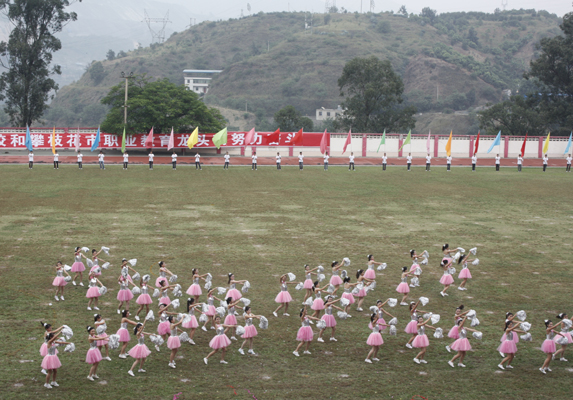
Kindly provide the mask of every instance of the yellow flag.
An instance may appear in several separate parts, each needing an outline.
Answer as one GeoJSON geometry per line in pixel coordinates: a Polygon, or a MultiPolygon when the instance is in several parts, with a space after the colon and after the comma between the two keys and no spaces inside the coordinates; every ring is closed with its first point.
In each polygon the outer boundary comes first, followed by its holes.
{"type": "Polygon", "coordinates": [[[55,143],[55,127],[54,127],[51,139],[51,143],[52,149],[53,154],[56,154],[55,143]]]}
{"type": "Polygon", "coordinates": [[[450,134],[448,141],[445,148],[448,157],[451,156],[451,152],[452,136],[453,131],[451,131],[450,134]]]}
{"type": "Polygon", "coordinates": [[[545,155],[548,151],[549,142],[550,138],[550,132],[545,140],[543,148],[543,152],[545,155]]]}
{"type": "Polygon", "coordinates": [[[188,148],[191,149],[195,146],[194,145],[198,143],[198,127],[196,127],[194,131],[192,133],[187,142],[188,148]]]}

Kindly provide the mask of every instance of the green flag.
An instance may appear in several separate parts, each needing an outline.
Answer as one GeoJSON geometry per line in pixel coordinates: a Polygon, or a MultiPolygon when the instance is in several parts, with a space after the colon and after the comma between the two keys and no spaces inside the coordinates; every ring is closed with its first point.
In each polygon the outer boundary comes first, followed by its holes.
{"type": "Polygon", "coordinates": [[[385,145],[385,138],[386,140],[385,134],[385,130],[384,130],[381,140],[381,141],[377,150],[378,153],[380,148],[383,145],[385,145]]]}
{"type": "Polygon", "coordinates": [[[407,136],[407,137],[400,148],[399,151],[403,149],[402,148],[407,144],[410,144],[411,142],[411,130],[410,130],[407,136]]]}
{"type": "Polygon", "coordinates": [[[222,145],[227,143],[227,128],[225,128],[216,134],[215,134],[212,139],[214,145],[219,149],[222,145]]]}
{"type": "Polygon", "coordinates": [[[124,126],[122,141],[122,145],[121,147],[122,153],[125,153],[126,149],[126,133],[125,128],[124,126]]]}

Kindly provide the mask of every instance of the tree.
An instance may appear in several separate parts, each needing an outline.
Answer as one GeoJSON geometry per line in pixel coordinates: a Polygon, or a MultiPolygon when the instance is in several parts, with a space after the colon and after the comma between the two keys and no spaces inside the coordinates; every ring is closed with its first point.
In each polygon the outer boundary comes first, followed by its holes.
{"type": "Polygon", "coordinates": [[[126,52],[125,52],[122,50],[120,50],[117,54],[116,58],[123,58],[127,56],[126,52]]]}
{"type": "Polygon", "coordinates": [[[394,71],[389,61],[382,61],[374,56],[367,58],[356,58],[346,63],[342,75],[338,81],[341,96],[347,96],[341,106],[346,111],[336,122],[337,128],[352,129],[356,132],[381,132],[385,129],[389,131],[396,131],[410,129],[416,125],[413,116],[417,109],[413,106],[404,106],[402,97],[404,86],[401,78],[394,71]]]}
{"type": "Polygon", "coordinates": [[[332,18],[330,14],[328,14],[328,13],[324,15],[324,24],[327,25],[330,23],[331,19],[332,18]]]}
{"type": "MultiPolygon", "coordinates": [[[[144,75],[137,75],[128,82],[129,95],[127,104],[128,108],[128,114],[126,131],[130,133],[139,133],[148,131],[153,127],[156,133],[170,133],[172,126],[175,131],[182,132],[190,132],[193,128],[198,126],[201,132],[216,132],[220,130],[226,125],[226,121],[217,109],[209,108],[201,101],[195,92],[188,90],[182,85],[175,85],[167,79],[161,79],[153,82],[144,75]]],[[[101,126],[104,131],[119,134],[123,132],[124,113],[123,109],[125,84],[121,83],[111,88],[107,96],[102,99],[102,104],[112,106],[101,126]]]]}
{"type": "Polygon", "coordinates": [[[428,21],[432,26],[436,18],[437,13],[436,10],[432,10],[431,8],[427,7],[426,7],[422,9],[421,16],[422,17],[428,20],[428,21]]]}
{"type": "Polygon", "coordinates": [[[402,14],[403,16],[408,17],[408,13],[405,5],[402,5],[398,11],[398,13],[402,14]]]}
{"type": "Polygon", "coordinates": [[[0,0],[0,10],[4,12],[13,27],[7,42],[0,42],[0,63],[7,71],[0,74],[0,99],[5,101],[4,109],[9,116],[12,124],[23,127],[31,124],[42,116],[47,107],[46,102],[54,97],[54,92],[59,88],[50,75],[62,73],[59,65],[51,66],[52,53],[61,49],[61,41],[54,35],[60,32],[65,24],[78,18],[75,12],[69,13],[65,12],[65,8],[70,5],[70,0],[0,0]]]}
{"type": "Polygon", "coordinates": [[[97,86],[105,77],[107,75],[105,71],[101,62],[96,62],[91,65],[89,72],[91,78],[97,86]]]}
{"type": "Polygon", "coordinates": [[[111,49],[107,51],[106,58],[109,61],[111,61],[115,59],[116,57],[115,52],[111,49]]]}
{"type": "Polygon", "coordinates": [[[274,115],[274,120],[281,130],[287,132],[292,132],[297,131],[303,128],[303,130],[308,132],[313,130],[313,123],[311,119],[304,116],[291,105],[289,105],[276,112],[274,115]]]}

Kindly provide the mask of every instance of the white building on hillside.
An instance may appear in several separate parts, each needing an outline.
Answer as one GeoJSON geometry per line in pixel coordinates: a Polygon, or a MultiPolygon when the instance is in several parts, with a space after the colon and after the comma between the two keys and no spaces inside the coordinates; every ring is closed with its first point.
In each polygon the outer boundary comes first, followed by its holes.
{"type": "Polygon", "coordinates": [[[336,119],[337,116],[341,116],[344,112],[344,111],[339,104],[337,108],[338,109],[327,109],[323,107],[319,108],[321,109],[316,109],[316,121],[321,121],[329,119],[336,119]]]}
{"type": "Polygon", "coordinates": [[[197,70],[187,69],[183,71],[184,75],[184,79],[185,85],[188,90],[192,90],[201,96],[207,93],[212,79],[214,74],[222,73],[222,70],[197,70]]]}

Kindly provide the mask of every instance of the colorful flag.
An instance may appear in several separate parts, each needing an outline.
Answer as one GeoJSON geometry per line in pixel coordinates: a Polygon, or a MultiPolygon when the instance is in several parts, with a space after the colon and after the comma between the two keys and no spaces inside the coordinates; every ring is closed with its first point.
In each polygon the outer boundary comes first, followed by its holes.
{"type": "Polygon", "coordinates": [[[54,126],[53,131],[51,138],[51,145],[53,154],[56,154],[55,143],[55,128],[54,126]]]}
{"type": "Polygon", "coordinates": [[[450,157],[451,155],[451,151],[452,139],[453,129],[450,133],[450,135],[447,143],[445,148],[446,150],[447,156],[450,157]]]}
{"type": "Polygon", "coordinates": [[[33,151],[33,144],[31,138],[30,130],[27,124],[26,129],[26,135],[25,144],[26,148],[30,151],[33,151]]]}
{"type": "Polygon", "coordinates": [[[91,150],[92,152],[98,148],[100,140],[100,128],[98,125],[98,129],[97,132],[96,137],[91,147],[91,150]]]}
{"type": "Polygon", "coordinates": [[[344,144],[342,154],[344,154],[346,150],[348,145],[351,144],[351,131],[350,129],[345,143],[344,144]]]}
{"type": "Polygon", "coordinates": [[[399,150],[399,151],[402,150],[403,147],[407,144],[411,144],[411,130],[410,130],[405,140],[399,150]]]}
{"type": "Polygon", "coordinates": [[[167,148],[168,151],[174,148],[174,131],[172,126],[172,130],[170,136],[170,137],[167,148]]]}
{"type": "Polygon", "coordinates": [[[430,147],[431,141],[430,134],[431,136],[431,130],[430,130],[428,135],[426,147],[427,148],[427,152],[429,155],[430,151],[430,147]]]}
{"type": "Polygon", "coordinates": [[[280,141],[280,128],[274,132],[268,135],[268,144],[276,144],[278,145],[280,141]]]}
{"type": "Polygon", "coordinates": [[[488,150],[487,153],[490,153],[493,149],[495,146],[499,146],[500,145],[501,135],[501,131],[499,131],[494,141],[488,150]]]}
{"type": "Polygon", "coordinates": [[[385,145],[385,141],[386,137],[385,130],[384,130],[379,146],[377,150],[377,154],[378,153],[381,146],[384,145],[385,145]]]}
{"type": "Polygon", "coordinates": [[[478,134],[476,140],[474,149],[474,153],[473,153],[474,155],[477,154],[477,153],[479,146],[480,131],[478,131],[478,134]]]}
{"type": "Polygon", "coordinates": [[[525,150],[527,141],[527,137],[528,133],[526,133],[526,135],[524,139],[524,141],[521,148],[521,156],[523,157],[525,153],[525,150]]]}
{"type": "Polygon", "coordinates": [[[153,148],[153,127],[152,127],[144,143],[146,148],[153,148]]]}
{"type": "Polygon", "coordinates": [[[124,125],[124,128],[122,138],[122,142],[121,149],[122,153],[125,153],[126,151],[126,130],[124,125]]]}
{"type": "Polygon", "coordinates": [[[295,145],[302,146],[303,144],[303,129],[301,128],[295,135],[292,139],[291,142],[291,143],[294,147],[295,145]]]}
{"type": "Polygon", "coordinates": [[[245,145],[252,145],[255,140],[255,129],[253,128],[245,135],[245,139],[244,141],[245,145]]]}
{"type": "Polygon", "coordinates": [[[550,138],[550,132],[545,140],[543,148],[543,152],[545,155],[548,151],[549,142],[550,138]]]}
{"type": "Polygon", "coordinates": [[[320,144],[320,150],[322,154],[326,154],[325,153],[327,149],[327,130],[325,130],[322,137],[320,144]]]}
{"type": "Polygon", "coordinates": [[[226,145],[227,141],[227,129],[225,126],[225,128],[214,135],[212,139],[213,143],[217,148],[218,150],[221,146],[222,145],[226,145]]]}
{"type": "Polygon", "coordinates": [[[196,127],[189,138],[188,137],[187,145],[189,149],[191,149],[195,146],[194,145],[198,143],[198,127],[196,127]]]}
{"type": "Polygon", "coordinates": [[[572,145],[573,131],[570,135],[566,149],[565,148],[564,154],[568,153],[570,150],[572,145]]]}
{"type": "Polygon", "coordinates": [[[75,144],[76,152],[79,152],[80,148],[80,138],[79,125],[78,128],[77,133],[75,139],[75,144]]]}

